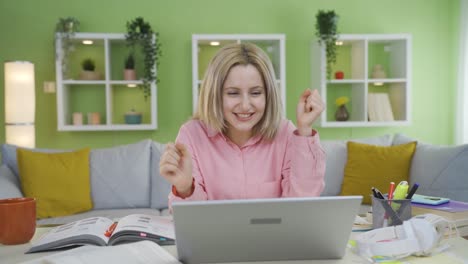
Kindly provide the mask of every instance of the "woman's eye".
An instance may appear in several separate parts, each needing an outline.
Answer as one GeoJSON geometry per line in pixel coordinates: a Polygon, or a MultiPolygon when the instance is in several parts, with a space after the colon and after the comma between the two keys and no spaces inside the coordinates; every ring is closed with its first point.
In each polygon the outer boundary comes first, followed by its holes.
{"type": "Polygon", "coordinates": [[[252,95],[257,96],[261,95],[263,93],[259,91],[254,91],[256,92],[252,92],[252,95]]]}
{"type": "Polygon", "coordinates": [[[239,93],[237,92],[227,92],[228,95],[236,95],[239,93]]]}

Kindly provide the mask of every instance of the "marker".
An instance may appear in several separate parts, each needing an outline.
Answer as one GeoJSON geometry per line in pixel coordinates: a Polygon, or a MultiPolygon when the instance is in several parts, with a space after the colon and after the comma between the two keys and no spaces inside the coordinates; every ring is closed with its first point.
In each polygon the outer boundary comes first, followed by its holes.
{"type": "MultiPolygon", "coordinates": [[[[401,181],[397,186],[393,194],[393,200],[404,200],[407,195],[408,187],[409,189],[408,182],[406,181],[401,181]]],[[[391,206],[394,210],[398,210],[400,207],[400,203],[398,202],[394,202],[391,206]]]]}
{"type": "Polygon", "coordinates": [[[406,199],[411,199],[415,193],[419,186],[419,184],[418,183],[414,183],[414,184],[410,190],[406,197],[406,199]]]}
{"type": "Polygon", "coordinates": [[[407,196],[407,193],[409,186],[407,181],[401,181],[397,186],[393,194],[393,198],[394,200],[403,199],[407,196]]]}

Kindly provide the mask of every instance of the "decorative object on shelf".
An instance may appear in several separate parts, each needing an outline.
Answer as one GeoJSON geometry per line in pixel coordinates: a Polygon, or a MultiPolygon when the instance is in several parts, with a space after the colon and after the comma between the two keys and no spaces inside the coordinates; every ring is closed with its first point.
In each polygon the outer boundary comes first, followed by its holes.
{"type": "Polygon", "coordinates": [[[132,108],[130,112],[125,113],[124,117],[126,125],[127,124],[141,124],[142,118],[142,113],[140,112],[136,112],[134,108],[132,108]]]}
{"type": "Polygon", "coordinates": [[[61,58],[62,70],[64,76],[68,75],[67,59],[69,55],[75,48],[72,40],[71,39],[79,29],[80,24],[79,20],[73,17],[68,17],[64,18],[60,18],[56,25],[55,31],[56,33],[55,38],[61,38],[61,47],[62,57],[57,54],[56,58],[61,58]]]}
{"type": "Polygon", "coordinates": [[[320,45],[325,45],[326,52],[327,68],[327,79],[330,79],[332,70],[331,68],[332,64],[336,62],[336,42],[338,38],[337,25],[339,17],[333,10],[327,11],[319,10],[316,16],[316,23],[315,25],[316,31],[315,35],[318,37],[318,41],[320,45]]]}
{"type": "Polygon", "coordinates": [[[91,112],[87,114],[87,121],[89,125],[99,125],[100,123],[100,113],[98,112],[91,112]]]}
{"type": "Polygon", "coordinates": [[[338,107],[338,108],[335,113],[335,120],[338,121],[347,121],[349,118],[349,113],[345,105],[349,102],[349,98],[345,96],[343,96],[336,99],[335,103],[338,107]]]}
{"type": "Polygon", "coordinates": [[[73,125],[83,125],[83,114],[80,112],[74,112],[72,115],[72,120],[73,125]]]}
{"type": "Polygon", "coordinates": [[[342,71],[339,71],[335,72],[335,79],[344,79],[344,72],[342,71]]]}
{"type": "Polygon", "coordinates": [[[35,81],[34,64],[27,61],[9,61],[4,63],[4,90],[5,124],[5,142],[23,147],[35,148],[35,81]]]}
{"type": "Polygon", "coordinates": [[[383,79],[387,78],[386,72],[381,64],[375,64],[373,68],[372,75],[371,75],[373,79],[383,79]]]}
{"type": "Polygon", "coordinates": [[[133,53],[130,53],[125,59],[124,80],[136,80],[135,61],[133,53]]]}
{"type": "Polygon", "coordinates": [[[80,74],[80,79],[85,80],[101,80],[100,75],[99,73],[95,71],[95,63],[93,59],[89,58],[85,59],[84,59],[81,64],[82,66],[82,70],[80,74]]]}
{"type": "Polygon", "coordinates": [[[145,99],[151,95],[151,82],[155,81],[157,83],[159,82],[159,78],[158,78],[156,73],[156,69],[159,65],[159,59],[161,55],[162,57],[161,45],[159,41],[159,32],[154,32],[149,23],[144,21],[143,17],[138,17],[131,21],[127,22],[126,26],[127,28],[127,34],[125,35],[126,39],[127,45],[134,49],[137,44],[141,45],[144,56],[144,68],[143,70],[144,74],[142,78],[143,82],[142,89],[143,87],[144,95],[145,99]]]}

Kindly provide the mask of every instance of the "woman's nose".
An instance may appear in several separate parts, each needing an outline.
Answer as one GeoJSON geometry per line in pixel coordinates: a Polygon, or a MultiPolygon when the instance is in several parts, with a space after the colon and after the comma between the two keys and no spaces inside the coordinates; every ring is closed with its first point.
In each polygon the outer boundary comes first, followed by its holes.
{"type": "Polygon", "coordinates": [[[249,95],[244,95],[242,98],[241,106],[243,110],[244,109],[245,111],[245,109],[249,109],[250,107],[250,99],[249,95]]]}

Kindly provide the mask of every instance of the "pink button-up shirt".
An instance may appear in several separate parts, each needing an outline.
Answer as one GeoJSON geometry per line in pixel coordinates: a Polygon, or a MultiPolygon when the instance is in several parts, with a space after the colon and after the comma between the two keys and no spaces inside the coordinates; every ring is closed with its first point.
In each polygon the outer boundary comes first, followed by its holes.
{"type": "Polygon", "coordinates": [[[274,141],[266,142],[259,136],[253,137],[242,147],[237,146],[221,133],[218,133],[198,120],[191,120],[181,127],[176,141],[186,145],[192,156],[193,175],[195,188],[191,196],[185,198],[177,197],[172,191],[169,195],[169,207],[174,201],[185,200],[212,200],[290,197],[319,196],[324,187],[325,163],[326,155],[321,147],[318,133],[315,130],[312,136],[301,136],[297,134],[295,125],[289,120],[282,121],[274,141]]]}

